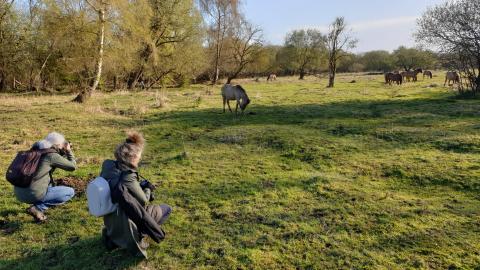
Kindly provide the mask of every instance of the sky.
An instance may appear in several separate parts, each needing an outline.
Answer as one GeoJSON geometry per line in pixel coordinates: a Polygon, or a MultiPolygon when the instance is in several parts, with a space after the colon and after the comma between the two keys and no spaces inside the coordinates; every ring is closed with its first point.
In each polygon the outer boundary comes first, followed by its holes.
{"type": "Polygon", "coordinates": [[[344,16],[358,42],[357,47],[353,50],[358,53],[374,50],[385,50],[392,51],[402,45],[409,47],[415,46],[413,35],[416,28],[416,21],[427,8],[444,2],[447,0],[403,0],[399,1],[385,0],[244,0],[243,10],[247,18],[254,24],[262,28],[265,41],[269,44],[280,45],[284,43],[285,35],[289,32],[296,29],[315,28],[326,34],[329,24],[338,16],[344,16]]]}

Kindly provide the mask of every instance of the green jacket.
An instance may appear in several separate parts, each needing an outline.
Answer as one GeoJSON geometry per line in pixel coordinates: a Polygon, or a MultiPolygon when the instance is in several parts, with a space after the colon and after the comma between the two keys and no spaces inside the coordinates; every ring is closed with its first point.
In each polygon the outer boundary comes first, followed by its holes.
{"type": "Polygon", "coordinates": [[[73,152],[69,151],[65,157],[57,153],[48,153],[42,156],[39,164],[31,183],[29,187],[25,188],[18,187],[14,186],[14,192],[18,200],[22,202],[31,204],[40,201],[44,198],[51,180],[50,174],[52,174],[56,168],[59,168],[68,171],[74,171],[76,168],[76,163],[75,158],[73,152]]]}
{"type": "MultiPolygon", "coordinates": [[[[146,250],[140,246],[141,238],[142,238],[134,222],[130,220],[122,209],[118,206],[117,211],[103,217],[105,226],[102,233],[107,235],[113,243],[122,248],[126,249],[134,255],[142,256],[146,258],[147,256],[146,250]]],[[[116,186],[119,181],[124,181],[124,184],[132,195],[144,206],[149,202],[151,191],[147,188],[142,190],[135,169],[127,167],[119,163],[118,168],[115,161],[111,160],[106,160],[103,164],[100,176],[108,180],[111,191],[116,186]],[[121,171],[130,171],[134,173],[122,174],[122,179],[120,179],[121,171]]]]}

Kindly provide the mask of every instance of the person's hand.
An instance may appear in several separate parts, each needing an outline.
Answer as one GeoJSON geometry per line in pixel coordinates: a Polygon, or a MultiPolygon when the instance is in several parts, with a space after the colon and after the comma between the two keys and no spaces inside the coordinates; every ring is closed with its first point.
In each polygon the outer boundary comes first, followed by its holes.
{"type": "Polygon", "coordinates": [[[140,184],[141,188],[143,189],[148,188],[152,191],[153,191],[157,188],[154,185],[147,180],[143,180],[140,184]]]}
{"type": "Polygon", "coordinates": [[[64,146],[64,150],[67,152],[70,152],[71,150],[71,144],[69,142],[65,142],[64,146]]]}

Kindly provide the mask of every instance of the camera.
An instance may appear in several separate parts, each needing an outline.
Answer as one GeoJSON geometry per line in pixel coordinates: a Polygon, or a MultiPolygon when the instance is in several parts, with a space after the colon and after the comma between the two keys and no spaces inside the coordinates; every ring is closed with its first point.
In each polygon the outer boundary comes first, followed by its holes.
{"type": "Polygon", "coordinates": [[[65,156],[69,150],[67,150],[69,145],[71,150],[72,146],[72,145],[69,141],[65,141],[62,148],[58,149],[59,154],[63,156],[65,156]]]}

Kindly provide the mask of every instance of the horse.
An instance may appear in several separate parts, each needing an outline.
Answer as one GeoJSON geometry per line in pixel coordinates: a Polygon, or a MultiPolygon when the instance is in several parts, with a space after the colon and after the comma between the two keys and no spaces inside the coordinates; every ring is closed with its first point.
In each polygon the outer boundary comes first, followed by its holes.
{"type": "Polygon", "coordinates": [[[453,71],[448,71],[446,74],[446,76],[444,86],[446,86],[448,80],[448,84],[450,85],[450,82],[453,81],[453,84],[458,83],[459,83],[460,79],[460,78],[457,72],[453,71]]]}
{"type": "Polygon", "coordinates": [[[426,69],[423,73],[423,78],[427,77],[426,76],[431,79],[433,78],[433,75],[431,71],[427,70],[426,69]]]}
{"type": "Polygon", "coordinates": [[[386,84],[391,84],[390,76],[394,74],[390,72],[387,73],[384,73],[385,83],[386,84]]]}
{"type": "Polygon", "coordinates": [[[417,81],[417,77],[418,73],[423,73],[423,70],[421,69],[417,69],[413,71],[411,71],[411,70],[400,73],[402,75],[403,79],[407,81],[409,83],[411,79],[414,83],[415,82],[417,81]]]}
{"type": "Polygon", "coordinates": [[[275,81],[277,77],[276,74],[270,74],[269,76],[268,74],[267,81],[272,81],[270,80],[275,81]]]}
{"type": "Polygon", "coordinates": [[[403,77],[399,74],[394,73],[390,72],[385,74],[385,78],[386,84],[392,85],[392,82],[396,83],[397,85],[401,85],[403,82],[403,77]]]}
{"type": "Polygon", "coordinates": [[[223,113],[225,113],[225,104],[227,104],[230,111],[231,112],[233,111],[232,110],[229,103],[230,100],[236,100],[236,105],[235,114],[237,114],[238,109],[239,105],[243,114],[247,106],[250,102],[250,100],[244,88],[243,89],[240,85],[236,85],[226,84],[221,88],[221,93],[223,100],[223,113]]]}

